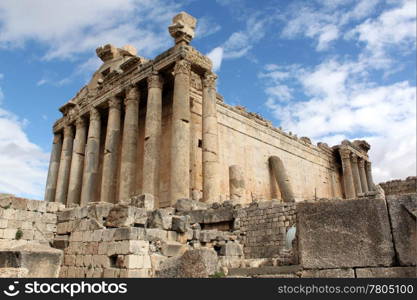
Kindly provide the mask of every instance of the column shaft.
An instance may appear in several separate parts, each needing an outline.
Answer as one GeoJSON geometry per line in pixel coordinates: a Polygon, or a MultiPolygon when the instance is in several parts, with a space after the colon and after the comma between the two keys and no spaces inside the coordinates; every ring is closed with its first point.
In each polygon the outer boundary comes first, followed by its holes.
{"type": "Polygon", "coordinates": [[[282,161],[279,157],[275,156],[271,156],[270,158],[269,156],[269,164],[275,178],[278,184],[283,201],[284,202],[295,202],[295,199],[289,177],[288,176],[282,161]]]}
{"type": "Polygon", "coordinates": [[[220,194],[219,177],[218,170],[219,172],[218,125],[217,120],[216,89],[215,84],[217,76],[211,72],[207,72],[203,80],[202,120],[202,154],[203,186],[203,202],[218,202],[220,194]]]}
{"type": "Polygon", "coordinates": [[[86,125],[84,119],[81,118],[76,121],[76,130],[74,142],[71,162],[71,166],[69,184],[67,203],[67,207],[71,204],[80,204],[83,170],[85,153],[86,133],[86,125]]]}
{"type": "Polygon", "coordinates": [[[85,154],[85,159],[81,199],[80,206],[85,205],[90,202],[97,201],[97,196],[99,180],[98,181],[99,163],[100,148],[101,126],[101,119],[99,111],[95,108],[93,108],[90,113],[90,120],[88,132],[88,137],[85,154]]]}
{"type": "Polygon", "coordinates": [[[68,189],[70,170],[72,154],[73,142],[73,129],[69,124],[64,129],[64,136],[62,149],[61,153],[59,170],[58,175],[57,182],[57,186],[55,198],[55,202],[58,202],[64,204],[66,203],[68,189]]]}
{"type": "Polygon", "coordinates": [[[131,87],[127,92],[125,103],[125,114],[123,134],[121,160],[119,196],[119,202],[125,202],[132,196],[135,191],[136,176],[136,169],[138,137],[139,106],[140,93],[137,87],[131,87]]]}
{"type": "Polygon", "coordinates": [[[170,160],[171,164],[170,169],[170,199],[171,203],[175,203],[175,201],[181,198],[189,198],[190,180],[190,106],[189,87],[191,66],[189,62],[185,60],[181,60],[176,63],[174,70],[174,89],[173,96],[172,119],[171,146],[171,153],[170,160]]]}
{"type": "Polygon", "coordinates": [[[107,128],[104,151],[103,169],[100,198],[102,202],[106,202],[115,203],[117,199],[116,198],[117,171],[120,136],[120,124],[121,120],[120,111],[120,100],[114,96],[109,102],[109,111],[107,128]]]}
{"type": "MultiPolygon", "coordinates": [[[[145,125],[144,150],[144,164],[143,168],[144,172],[142,188],[143,193],[147,193],[152,194],[157,202],[159,198],[159,179],[161,143],[162,127],[161,119],[162,117],[162,92],[163,82],[161,77],[157,73],[153,73],[148,79],[148,94],[145,125]]],[[[157,208],[159,203],[154,203],[157,208]]]]}
{"type": "Polygon", "coordinates": [[[54,133],[54,136],[52,148],[50,160],[47,181],[45,191],[45,195],[44,200],[48,202],[53,202],[55,199],[55,195],[56,191],[58,174],[62,147],[62,137],[61,133],[54,133]]]}
{"type": "Polygon", "coordinates": [[[365,162],[362,158],[358,160],[359,168],[359,173],[361,182],[362,190],[363,193],[367,193],[369,191],[367,181],[365,167],[365,162]]]}
{"type": "Polygon", "coordinates": [[[372,175],[372,171],[371,162],[367,161],[366,162],[366,174],[368,187],[369,191],[375,191],[376,189],[375,185],[373,181],[372,175]]]}
{"type": "Polygon", "coordinates": [[[350,150],[343,148],[339,149],[341,157],[343,172],[344,187],[345,191],[345,195],[346,199],[350,199],[355,198],[355,190],[351,165],[350,156],[350,150]]]}
{"type": "Polygon", "coordinates": [[[354,181],[355,191],[356,191],[356,195],[359,196],[359,194],[362,194],[362,188],[361,184],[359,171],[358,164],[358,159],[357,155],[353,154],[352,153],[351,159],[352,173],[354,181]]]}
{"type": "Polygon", "coordinates": [[[240,201],[245,195],[245,185],[244,174],[242,168],[238,165],[233,165],[229,167],[229,184],[230,200],[235,201],[240,201]]]}

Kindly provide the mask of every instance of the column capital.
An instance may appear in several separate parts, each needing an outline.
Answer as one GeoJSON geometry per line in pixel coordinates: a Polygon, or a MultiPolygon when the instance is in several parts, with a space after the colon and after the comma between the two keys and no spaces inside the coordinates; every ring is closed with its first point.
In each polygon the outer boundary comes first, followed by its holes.
{"type": "Polygon", "coordinates": [[[216,74],[210,71],[207,71],[204,75],[202,82],[203,82],[203,87],[216,88],[216,84],[217,76],[216,74]]]}
{"type": "Polygon", "coordinates": [[[62,138],[61,133],[57,132],[55,132],[54,135],[53,139],[53,143],[55,144],[60,142],[62,138]]]}
{"type": "Polygon", "coordinates": [[[340,148],[339,150],[342,160],[349,160],[350,158],[351,151],[349,149],[345,148],[340,148]]]}
{"type": "Polygon", "coordinates": [[[101,117],[100,114],[99,110],[97,108],[93,107],[90,111],[90,121],[93,120],[100,120],[101,117]]]}
{"type": "Polygon", "coordinates": [[[70,125],[66,125],[64,128],[64,137],[74,137],[74,131],[72,126],[70,125]]]}
{"type": "Polygon", "coordinates": [[[112,108],[120,110],[121,103],[120,99],[115,96],[113,96],[109,99],[108,104],[109,102],[109,108],[112,108]]]}
{"type": "Polygon", "coordinates": [[[79,128],[84,128],[86,125],[85,119],[82,117],[78,117],[75,122],[77,130],[79,128]]]}
{"type": "Polygon", "coordinates": [[[351,157],[352,162],[356,164],[358,161],[358,157],[354,152],[353,154],[352,152],[351,157]]]}
{"type": "Polygon", "coordinates": [[[126,105],[130,103],[138,102],[140,97],[140,92],[137,86],[132,86],[127,89],[126,94],[124,101],[125,106],[126,105]]]}
{"type": "Polygon", "coordinates": [[[365,165],[365,160],[363,158],[359,158],[358,162],[359,166],[359,167],[363,168],[365,165]]]}
{"type": "Polygon", "coordinates": [[[184,59],[181,59],[176,62],[173,73],[174,75],[175,76],[179,74],[190,75],[191,69],[191,63],[188,61],[184,59]]]}
{"type": "Polygon", "coordinates": [[[371,167],[372,163],[369,161],[365,161],[365,163],[367,167],[371,167]]]}
{"type": "Polygon", "coordinates": [[[161,76],[160,76],[158,72],[155,71],[147,78],[148,88],[158,88],[162,89],[163,84],[163,80],[161,76]]]}

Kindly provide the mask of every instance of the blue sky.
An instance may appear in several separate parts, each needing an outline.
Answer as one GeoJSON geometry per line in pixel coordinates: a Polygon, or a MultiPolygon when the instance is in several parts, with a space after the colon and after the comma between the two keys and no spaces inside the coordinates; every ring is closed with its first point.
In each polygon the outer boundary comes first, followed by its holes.
{"type": "Polygon", "coordinates": [[[0,191],[42,200],[52,137],[51,132],[52,124],[60,115],[58,108],[67,101],[83,86],[100,63],[94,51],[100,45],[111,43],[119,47],[128,44],[134,45],[141,56],[152,58],[173,45],[167,29],[174,15],[183,10],[198,18],[197,33],[191,44],[212,59],[219,78],[218,89],[228,104],[245,106],[250,111],[259,113],[277,125],[300,136],[308,136],[315,142],[323,141],[332,146],[346,139],[367,139],[373,146],[370,152],[376,182],[416,175],[416,0],[282,0],[242,1],[232,0],[202,1],[138,0],[19,0],[1,0],[0,5],[0,191]]]}

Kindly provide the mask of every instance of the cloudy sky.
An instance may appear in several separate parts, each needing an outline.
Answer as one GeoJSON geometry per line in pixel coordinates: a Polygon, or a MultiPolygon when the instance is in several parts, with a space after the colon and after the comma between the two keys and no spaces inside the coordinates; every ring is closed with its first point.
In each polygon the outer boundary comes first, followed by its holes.
{"type": "Polygon", "coordinates": [[[43,197],[52,138],[51,129],[53,122],[61,116],[57,109],[72,97],[85,83],[100,63],[95,54],[95,48],[102,44],[111,43],[120,47],[126,44],[133,44],[142,56],[152,58],[173,44],[166,30],[173,15],[183,9],[198,18],[197,35],[192,44],[202,52],[209,55],[219,76],[218,88],[228,104],[247,106],[248,110],[262,114],[276,125],[299,136],[309,136],[314,142],[323,141],[332,146],[345,139],[366,139],[373,145],[370,154],[373,163],[374,177],[376,182],[416,175],[416,0],[265,0],[261,1],[239,0],[195,1],[145,0],[0,0],[0,191],[38,199],[43,197]]]}

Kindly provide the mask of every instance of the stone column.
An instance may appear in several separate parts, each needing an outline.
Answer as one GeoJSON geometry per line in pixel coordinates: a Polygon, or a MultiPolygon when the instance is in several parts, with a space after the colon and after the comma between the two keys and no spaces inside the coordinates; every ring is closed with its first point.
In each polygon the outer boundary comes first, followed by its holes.
{"type": "Polygon", "coordinates": [[[359,173],[361,182],[362,190],[363,193],[367,193],[369,191],[367,181],[365,167],[365,160],[361,158],[360,158],[358,162],[359,168],[359,173]]]}
{"type": "Polygon", "coordinates": [[[339,152],[340,152],[342,162],[343,174],[344,187],[345,191],[345,195],[346,199],[350,199],[355,198],[355,190],[351,165],[350,155],[351,151],[345,148],[340,148],[339,152]]]}
{"type": "Polygon", "coordinates": [[[242,168],[238,165],[233,165],[229,167],[229,184],[230,200],[234,201],[238,201],[244,197],[245,195],[245,185],[244,176],[242,168]]]}
{"type": "Polygon", "coordinates": [[[373,181],[372,174],[372,168],[370,160],[365,162],[366,166],[366,174],[368,187],[369,191],[375,191],[376,189],[375,185],[373,181]]]}
{"type": "Polygon", "coordinates": [[[134,192],[136,180],[136,166],[137,156],[138,134],[139,108],[140,93],[137,87],[131,87],[127,92],[125,100],[125,114],[122,144],[121,161],[120,178],[119,195],[119,202],[127,202],[134,192]]]}
{"type": "Polygon", "coordinates": [[[64,204],[66,203],[68,188],[69,179],[71,162],[72,155],[73,141],[74,136],[73,135],[73,129],[70,125],[66,125],[64,129],[64,136],[62,149],[61,153],[59,170],[58,175],[57,182],[57,186],[55,198],[55,202],[58,202],[64,204]]]}
{"type": "Polygon", "coordinates": [[[295,202],[295,200],[290,182],[290,181],[288,177],[284,166],[280,158],[276,156],[271,156],[269,159],[269,163],[272,171],[277,182],[284,202],[295,202]]]}
{"type": "Polygon", "coordinates": [[[52,202],[55,200],[55,196],[57,184],[57,180],[59,168],[61,152],[62,148],[62,137],[61,133],[54,133],[54,136],[52,148],[50,160],[47,181],[45,191],[45,195],[44,200],[48,202],[52,202]]]}
{"type": "Polygon", "coordinates": [[[202,120],[202,160],[203,182],[203,202],[218,202],[220,194],[219,169],[219,155],[217,114],[216,97],[216,82],[217,76],[211,72],[206,72],[206,73],[203,79],[202,120]]]}
{"type": "Polygon", "coordinates": [[[351,158],[351,162],[352,172],[354,183],[356,194],[357,196],[362,195],[362,188],[361,184],[359,171],[358,164],[358,157],[356,154],[352,153],[351,158]]]}
{"type": "MultiPolygon", "coordinates": [[[[160,160],[162,127],[162,95],[163,81],[161,77],[157,72],[153,72],[151,76],[149,76],[147,80],[148,86],[148,95],[147,102],[145,126],[144,149],[143,175],[142,189],[143,193],[152,194],[156,202],[158,201],[159,197],[160,160]]],[[[159,207],[159,203],[154,203],[154,207],[159,207]]]]}
{"type": "Polygon", "coordinates": [[[86,134],[86,126],[84,118],[79,118],[76,122],[76,129],[74,142],[71,163],[71,169],[70,174],[68,195],[67,202],[67,207],[71,204],[80,204],[80,200],[81,194],[82,184],[83,168],[85,152],[86,134]]]}
{"type": "Polygon", "coordinates": [[[190,104],[189,87],[191,66],[189,62],[185,60],[179,60],[176,64],[173,73],[175,77],[174,82],[172,117],[171,148],[171,154],[170,159],[171,163],[170,170],[170,199],[171,203],[175,203],[179,198],[189,198],[190,180],[190,104]]]}
{"type": "Polygon", "coordinates": [[[87,144],[85,154],[85,159],[83,180],[80,205],[83,206],[90,202],[98,200],[96,199],[97,195],[99,180],[98,181],[99,163],[100,148],[101,126],[101,121],[100,112],[96,108],[92,108],[90,112],[90,117],[87,144]]]}
{"type": "Polygon", "coordinates": [[[121,100],[114,96],[109,101],[109,110],[107,128],[104,151],[103,167],[101,189],[101,201],[105,202],[116,203],[117,166],[118,162],[118,152],[120,140],[120,122],[121,124],[120,113],[121,105],[120,101],[121,100]]]}

